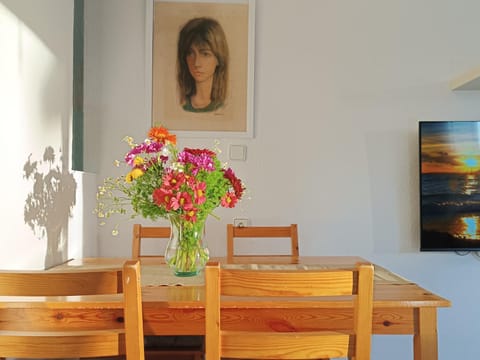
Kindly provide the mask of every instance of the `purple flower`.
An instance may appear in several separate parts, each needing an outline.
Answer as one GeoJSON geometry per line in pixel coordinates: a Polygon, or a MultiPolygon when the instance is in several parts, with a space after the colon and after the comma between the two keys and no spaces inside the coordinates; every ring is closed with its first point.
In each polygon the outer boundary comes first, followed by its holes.
{"type": "Polygon", "coordinates": [[[138,155],[142,153],[148,154],[152,153],[156,153],[161,151],[163,147],[163,144],[156,142],[149,142],[145,143],[145,142],[138,145],[133,148],[126,154],[125,159],[126,163],[131,166],[135,166],[134,161],[137,156],[138,155]]]}
{"type": "Polygon", "coordinates": [[[191,149],[186,149],[178,154],[178,161],[186,165],[191,163],[192,167],[192,174],[195,175],[201,170],[209,171],[210,172],[215,170],[214,162],[212,156],[212,152],[208,150],[209,151],[204,151],[193,149],[194,151],[191,149]]]}

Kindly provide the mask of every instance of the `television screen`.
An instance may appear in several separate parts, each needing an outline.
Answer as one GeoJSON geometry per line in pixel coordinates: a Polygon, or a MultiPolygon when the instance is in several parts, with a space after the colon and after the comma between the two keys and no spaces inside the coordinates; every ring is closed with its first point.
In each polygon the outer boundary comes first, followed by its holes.
{"type": "Polygon", "coordinates": [[[480,251],[480,121],[420,121],[419,126],[420,180],[420,195],[421,251],[480,251]]]}

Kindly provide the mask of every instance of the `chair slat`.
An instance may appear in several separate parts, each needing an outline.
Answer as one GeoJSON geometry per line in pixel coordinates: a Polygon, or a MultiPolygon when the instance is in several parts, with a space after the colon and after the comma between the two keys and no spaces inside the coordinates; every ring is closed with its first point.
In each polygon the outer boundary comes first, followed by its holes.
{"type": "Polygon", "coordinates": [[[283,270],[274,271],[239,270],[222,269],[222,289],[225,294],[237,296],[269,296],[273,297],[286,296],[324,296],[347,295],[352,294],[354,284],[352,271],[335,271],[331,270],[309,271],[281,271],[283,270]],[[250,281],[255,276],[255,282],[250,281]]]}
{"type": "Polygon", "coordinates": [[[147,238],[150,239],[170,239],[171,229],[170,227],[151,227],[143,226],[140,224],[134,224],[133,228],[132,247],[132,259],[139,259],[147,257],[156,257],[163,258],[165,254],[156,254],[150,255],[142,254],[142,240],[147,238]]]}
{"type": "Polygon", "coordinates": [[[93,271],[73,272],[66,273],[56,272],[23,272],[0,271],[0,295],[5,296],[59,296],[99,294],[111,294],[121,292],[121,272],[114,270],[103,271],[99,270],[91,270],[93,271]]]}
{"type": "MultiPolygon", "coordinates": [[[[288,226],[256,226],[236,227],[231,224],[227,224],[227,257],[230,262],[235,258],[233,257],[242,256],[235,253],[234,243],[237,238],[253,238],[257,239],[268,238],[290,238],[290,252],[287,256],[299,256],[298,236],[298,228],[297,224],[292,224],[288,226]]],[[[249,255],[250,256],[256,256],[254,255],[249,255]]]]}

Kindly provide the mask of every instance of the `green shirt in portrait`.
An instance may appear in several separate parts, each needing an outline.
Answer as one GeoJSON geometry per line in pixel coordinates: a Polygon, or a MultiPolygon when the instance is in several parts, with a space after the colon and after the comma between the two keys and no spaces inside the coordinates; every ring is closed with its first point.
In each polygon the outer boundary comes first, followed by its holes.
{"type": "Polygon", "coordinates": [[[200,108],[195,108],[192,106],[190,98],[187,98],[187,99],[186,103],[182,106],[183,110],[190,112],[200,113],[209,112],[215,111],[223,105],[222,103],[217,104],[219,103],[210,102],[206,107],[200,108]]]}

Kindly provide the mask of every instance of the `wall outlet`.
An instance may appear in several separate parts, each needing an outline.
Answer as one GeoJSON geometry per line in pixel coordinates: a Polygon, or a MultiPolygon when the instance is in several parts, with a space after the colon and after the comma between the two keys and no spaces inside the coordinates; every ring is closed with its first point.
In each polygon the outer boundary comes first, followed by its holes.
{"type": "Polygon", "coordinates": [[[248,218],[234,218],[233,221],[233,225],[236,227],[244,227],[248,226],[248,218]]]}

